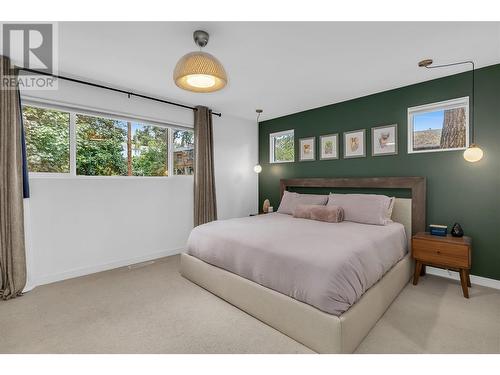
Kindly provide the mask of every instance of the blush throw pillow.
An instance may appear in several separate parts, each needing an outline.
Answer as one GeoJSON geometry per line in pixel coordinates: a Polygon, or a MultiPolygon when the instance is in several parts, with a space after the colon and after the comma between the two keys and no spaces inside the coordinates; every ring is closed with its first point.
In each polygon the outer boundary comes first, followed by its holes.
{"type": "Polygon", "coordinates": [[[326,205],[328,199],[328,195],[304,194],[300,194],[298,193],[285,191],[281,201],[277,212],[279,213],[293,215],[294,212],[297,206],[302,204],[305,205],[326,205]]]}
{"type": "Polygon", "coordinates": [[[319,221],[334,223],[342,222],[344,217],[344,212],[342,208],[337,206],[331,205],[326,206],[318,205],[305,205],[299,204],[295,209],[293,213],[293,217],[298,218],[309,219],[319,221]]]}
{"type": "Polygon", "coordinates": [[[310,213],[310,219],[314,220],[332,223],[338,223],[343,221],[344,217],[344,212],[342,207],[331,205],[327,206],[312,206],[310,213]]]}
{"type": "Polygon", "coordinates": [[[388,213],[391,203],[391,198],[383,195],[371,194],[337,194],[331,193],[329,196],[328,205],[341,206],[344,211],[344,220],[349,221],[366,224],[381,225],[389,224],[388,213]]]}

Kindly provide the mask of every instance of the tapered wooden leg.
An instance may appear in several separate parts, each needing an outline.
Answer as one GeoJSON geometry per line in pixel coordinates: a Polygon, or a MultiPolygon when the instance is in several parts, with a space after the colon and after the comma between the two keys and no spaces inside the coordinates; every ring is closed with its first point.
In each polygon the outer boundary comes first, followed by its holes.
{"type": "Polygon", "coordinates": [[[460,279],[464,297],[466,298],[470,298],[469,297],[467,282],[467,270],[463,269],[461,269],[460,272],[460,279]]]}
{"type": "Polygon", "coordinates": [[[420,276],[425,276],[426,274],[426,265],[422,264],[421,270],[420,272],[420,276]]]}
{"type": "Polygon", "coordinates": [[[470,276],[470,270],[467,270],[467,286],[470,287],[471,287],[470,276]]]}
{"type": "Polygon", "coordinates": [[[413,280],[413,285],[417,285],[418,283],[419,278],[422,268],[422,263],[419,261],[415,261],[415,268],[413,280]]]}

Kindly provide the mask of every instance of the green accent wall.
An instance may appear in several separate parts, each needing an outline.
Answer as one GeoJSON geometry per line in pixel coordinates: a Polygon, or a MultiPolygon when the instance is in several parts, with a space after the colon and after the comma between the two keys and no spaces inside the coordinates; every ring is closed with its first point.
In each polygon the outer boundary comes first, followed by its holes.
{"type": "Polygon", "coordinates": [[[471,74],[467,72],[375,94],[266,121],[259,123],[259,161],[263,169],[259,176],[259,205],[268,197],[276,210],[279,205],[279,182],[280,178],[329,177],[423,176],[427,177],[427,223],[446,224],[450,227],[456,221],[462,225],[466,235],[473,237],[472,274],[500,280],[500,64],[476,70],[476,121],[475,125],[476,141],[486,154],[479,163],[469,163],[464,160],[461,151],[454,151],[407,154],[407,108],[419,105],[471,95],[471,74]],[[318,161],[319,138],[316,139],[317,151],[317,161],[298,162],[298,138],[322,135],[339,132],[340,160],[318,161]],[[371,127],[398,123],[398,141],[399,155],[371,157],[371,127]],[[269,133],[295,129],[295,163],[269,164],[269,133]],[[343,159],[343,132],[366,128],[366,158],[343,159]]]}

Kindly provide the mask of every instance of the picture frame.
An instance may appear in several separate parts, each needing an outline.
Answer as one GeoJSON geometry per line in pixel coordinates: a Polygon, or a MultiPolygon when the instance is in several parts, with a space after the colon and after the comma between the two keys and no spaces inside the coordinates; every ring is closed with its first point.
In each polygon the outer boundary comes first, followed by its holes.
{"type": "Polygon", "coordinates": [[[344,132],[344,143],[343,147],[344,153],[344,159],[366,157],[366,147],[365,143],[366,135],[366,129],[353,130],[355,131],[344,132]]]}
{"type": "Polygon", "coordinates": [[[339,145],[338,132],[333,134],[321,135],[320,138],[320,155],[319,160],[330,160],[339,159],[339,145]]]}
{"type": "Polygon", "coordinates": [[[300,138],[299,141],[299,161],[315,161],[316,159],[316,152],[315,137],[309,137],[305,138],[300,138]]]}
{"type": "Polygon", "coordinates": [[[470,129],[470,125],[469,118],[470,114],[469,103],[469,96],[459,98],[426,104],[408,108],[408,120],[407,124],[408,136],[408,154],[450,151],[463,151],[469,147],[470,129]]]}
{"type": "Polygon", "coordinates": [[[398,155],[398,124],[392,124],[390,125],[384,125],[371,128],[372,150],[372,156],[398,155]]]}

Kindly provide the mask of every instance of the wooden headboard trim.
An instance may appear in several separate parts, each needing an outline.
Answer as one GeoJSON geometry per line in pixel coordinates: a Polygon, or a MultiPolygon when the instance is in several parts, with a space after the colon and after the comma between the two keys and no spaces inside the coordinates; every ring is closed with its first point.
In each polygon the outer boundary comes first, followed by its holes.
{"type": "Polygon", "coordinates": [[[329,188],[386,188],[407,189],[411,190],[412,208],[412,234],[419,232],[425,231],[426,209],[426,177],[376,177],[374,178],[306,178],[280,179],[280,197],[283,197],[284,191],[291,187],[329,188]]]}

